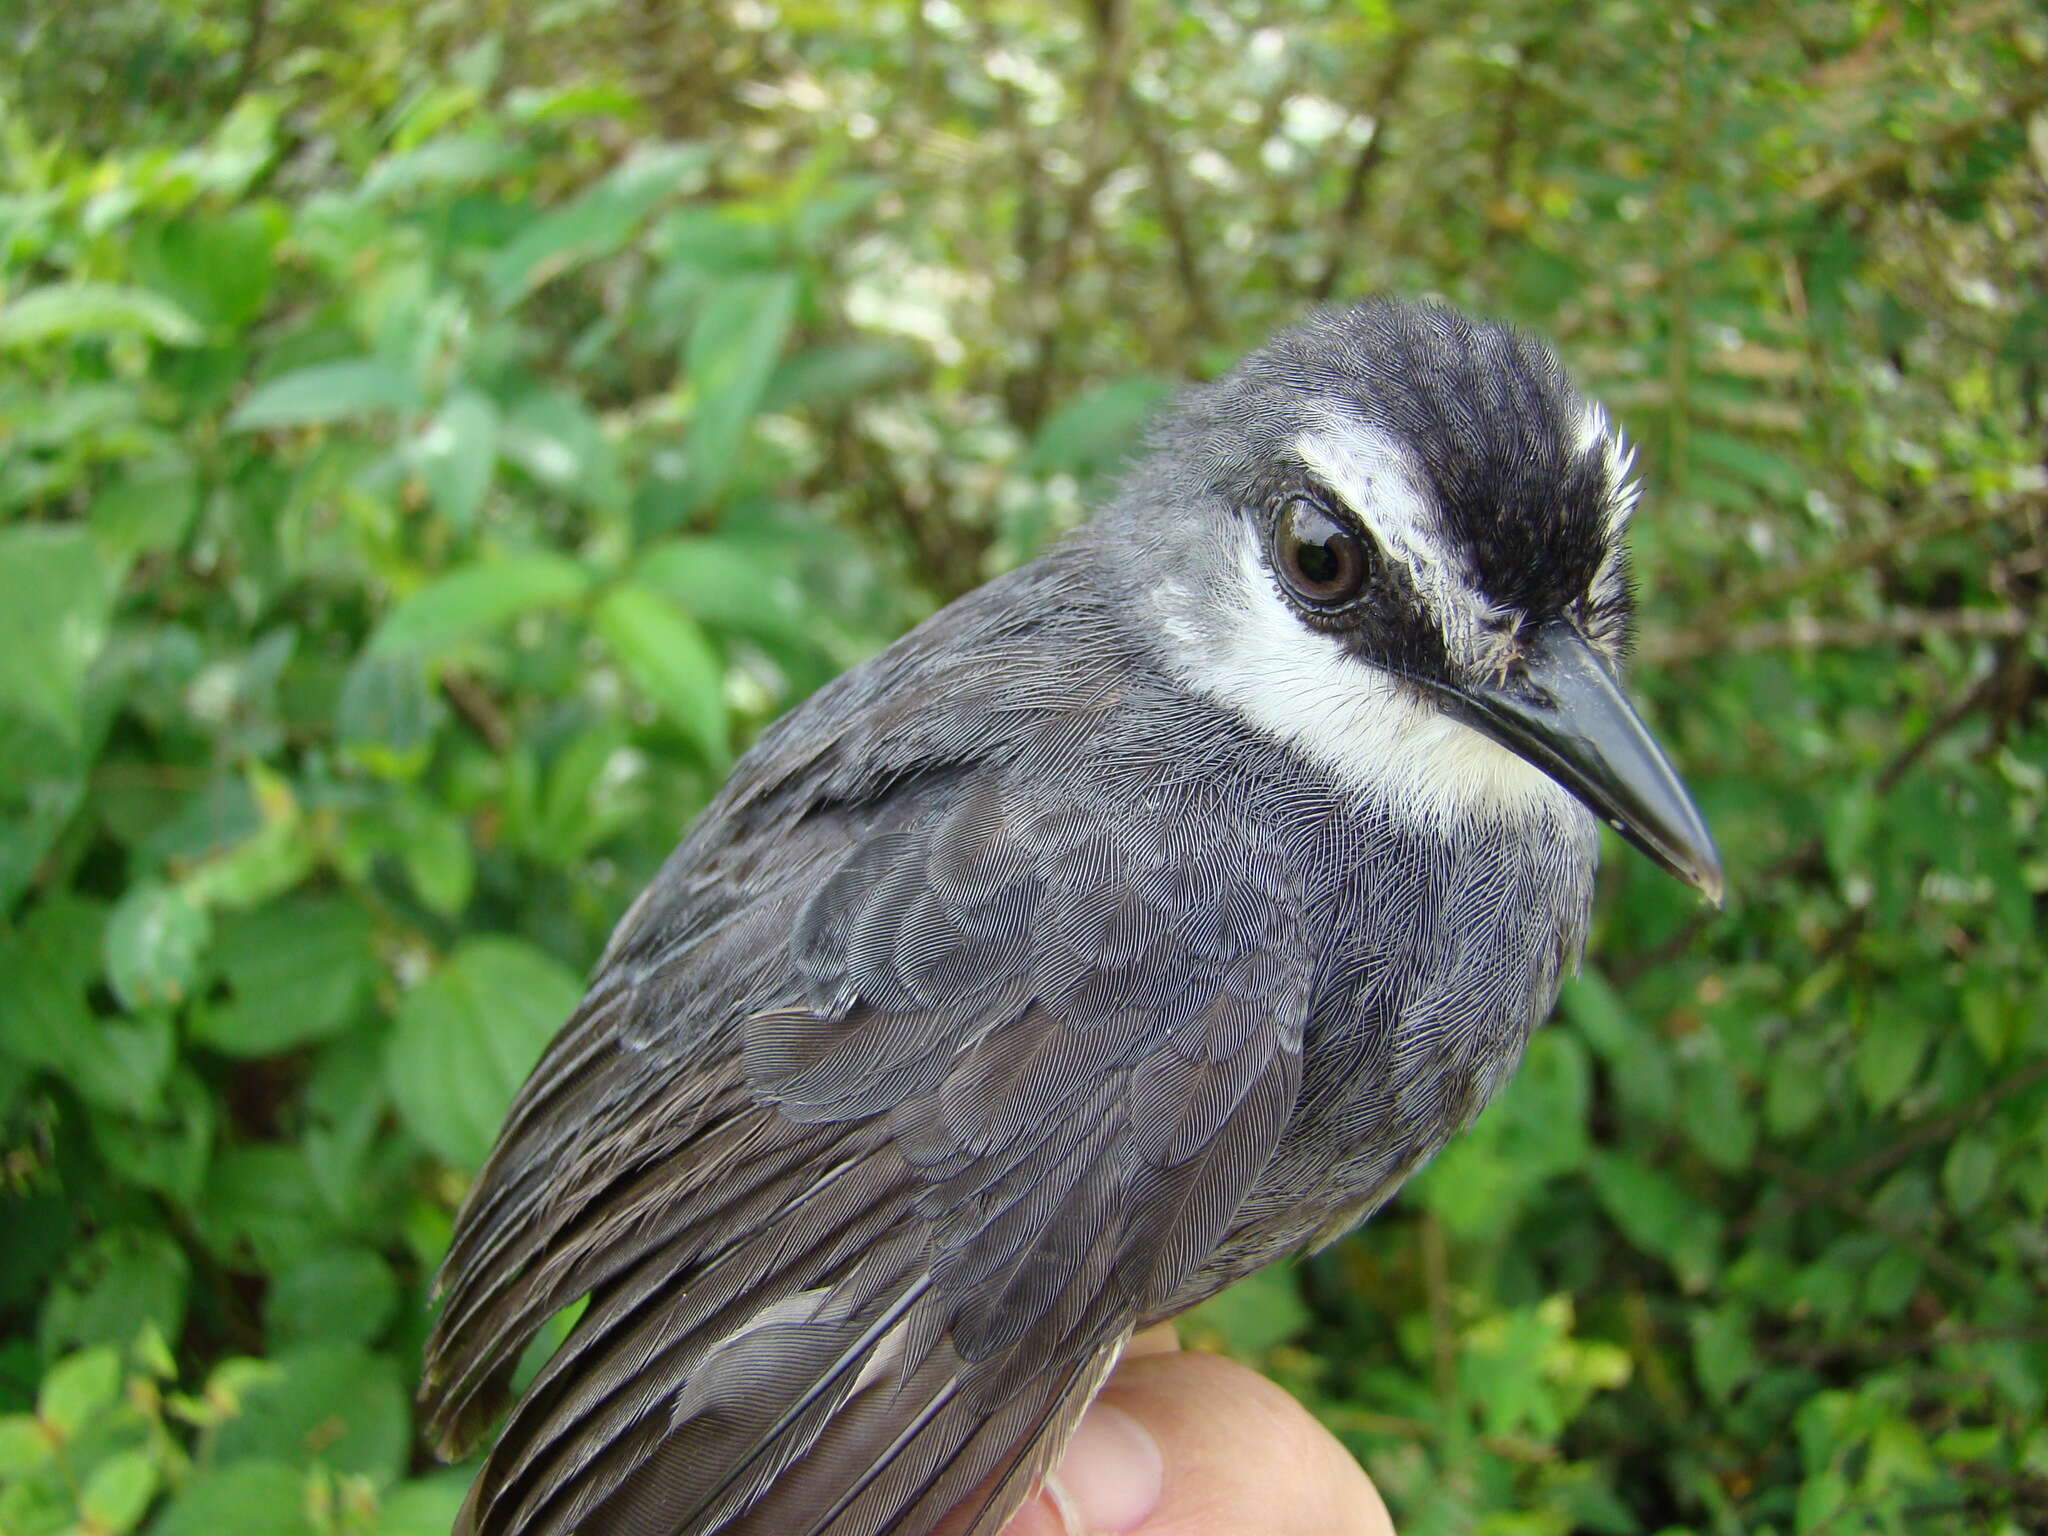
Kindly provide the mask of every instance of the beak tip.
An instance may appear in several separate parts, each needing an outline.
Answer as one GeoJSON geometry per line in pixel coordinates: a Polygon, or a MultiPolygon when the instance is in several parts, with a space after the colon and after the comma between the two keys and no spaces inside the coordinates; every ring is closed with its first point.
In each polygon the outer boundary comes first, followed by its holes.
{"type": "Polygon", "coordinates": [[[1710,851],[1708,859],[1696,868],[1685,872],[1685,877],[1717,912],[1724,909],[1726,890],[1723,868],[1717,855],[1710,851]]]}

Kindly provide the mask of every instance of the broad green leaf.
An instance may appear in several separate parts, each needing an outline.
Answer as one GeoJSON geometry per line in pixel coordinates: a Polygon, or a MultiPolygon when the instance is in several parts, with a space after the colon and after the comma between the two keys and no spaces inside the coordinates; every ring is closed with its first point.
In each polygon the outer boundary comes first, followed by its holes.
{"type": "Polygon", "coordinates": [[[13,933],[0,933],[0,973],[7,981],[0,989],[0,1051],[36,1066],[64,1070],[73,1062],[94,1021],[84,993],[101,971],[101,946],[107,915],[100,905],[67,895],[39,903],[13,933]]]}
{"type": "Polygon", "coordinates": [[[462,819],[421,798],[404,802],[396,818],[402,843],[398,853],[415,892],[430,910],[452,917],[460,913],[471,897],[477,872],[468,828],[462,819]]]}
{"type": "Polygon", "coordinates": [[[1867,1104],[1874,1110],[1882,1110],[1893,1104],[1915,1080],[1933,1032],[1932,1022],[1915,1010],[1888,1011],[1865,1019],[1857,1041],[1853,1064],[1854,1074],[1867,1104]]]}
{"type": "Polygon", "coordinates": [[[19,1413],[0,1417],[0,1483],[24,1477],[49,1464],[57,1449],[33,1414],[19,1413]]]}
{"type": "Polygon", "coordinates": [[[181,1002],[189,995],[211,935],[211,920],[182,887],[146,881],[131,887],[110,915],[104,938],[108,980],[117,998],[132,1012],[181,1002]]]}
{"type": "Polygon", "coordinates": [[[117,1536],[133,1528],[140,1520],[157,1489],[159,1472],[156,1457],[147,1449],[122,1452],[97,1465],[87,1479],[80,1500],[80,1510],[92,1531],[117,1536]]]}
{"type": "Polygon", "coordinates": [[[232,209],[192,213],[148,227],[137,241],[136,263],[144,277],[188,313],[213,326],[238,329],[252,324],[267,307],[275,271],[276,251],[286,228],[286,219],[274,205],[259,203],[232,209]]]}
{"type": "Polygon", "coordinates": [[[398,1308],[398,1284],[388,1264],[376,1253],[360,1246],[337,1245],[314,1252],[276,1275],[265,1298],[265,1333],[276,1349],[321,1342],[370,1343],[385,1329],[398,1308]]]}
{"type": "Polygon", "coordinates": [[[1604,1065],[1625,1107],[1651,1123],[1668,1123],[1676,1097],[1675,1073],[1668,1044],[1641,1024],[1617,992],[1595,968],[1589,966],[1560,993],[1560,1008],[1604,1065]]]}
{"type": "Polygon", "coordinates": [[[266,380],[247,395],[229,417],[229,426],[242,430],[326,424],[391,413],[411,414],[423,408],[425,401],[418,382],[409,367],[382,357],[361,357],[308,365],[266,380]]]}
{"type": "Polygon", "coordinates": [[[926,361],[917,351],[901,344],[869,340],[862,340],[810,348],[789,356],[776,366],[763,392],[760,409],[767,412],[864,400],[906,382],[922,371],[926,361]]]}
{"type": "Polygon", "coordinates": [[[1084,479],[1115,467],[1131,454],[1141,440],[1143,426],[1172,389],[1169,381],[1155,376],[1139,375],[1106,383],[1084,392],[1052,413],[1040,427],[1023,466],[1029,472],[1039,474],[1068,473],[1084,479]]]}
{"type": "Polygon", "coordinates": [[[121,1369],[118,1351],[111,1345],[100,1345],[68,1356],[57,1363],[42,1381],[37,1398],[36,1413],[43,1422],[68,1438],[74,1438],[115,1402],[120,1387],[121,1369]]]}
{"type": "Polygon", "coordinates": [[[497,460],[500,420],[495,404],[475,391],[464,391],[451,398],[414,441],[414,462],[439,511],[457,528],[468,528],[475,520],[489,488],[497,460]]]}
{"type": "Polygon", "coordinates": [[[169,1010],[153,1008],[127,1018],[94,1018],[80,1034],[65,1066],[65,1076],[81,1095],[95,1105],[129,1115],[154,1116],[162,1111],[162,1094],[176,1059],[176,1030],[169,1010]]]}
{"type": "Polygon", "coordinates": [[[550,491],[576,503],[604,511],[615,510],[625,505],[625,488],[614,450],[597,418],[583,401],[561,390],[543,389],[529,392],[515,402],[502,426],[498,443],[505,458],[550,491]]]}
{"type": "Polygon", "coordinates": [[[799,286],[794,274],[747,274],[721,280],[707,289],[686,347],[686,376],[694,406],[686,446],[683,499],[688,508],[713,502],[729,482],[750,421],[756,416],[794,318],[799,286]]]}
{"type": "Polygon", "coordinates": [[[191,1016],[193,1037],[230,1055],[254,1057],[280,1053],[336,1034],[353,1023],[374,979],[376,968],[368,915],[358,902],[339,897],[295,897],[231,917],[222,924],[213,954],[227,997],[207,999],[191,1016]]]}
{"type": "Polygon", "coordinates": [[[1957,1137],[1944,1158],[1942,1172],[1943,1189],[1949,1203],[1959,1214],[1968,1215],[1979,1209],[1989,1197],[1995,1187],[2000,1161],[1998,1151],[1991,1137],[1980,1131],[1969,1131],[1957,1137]]]}
{"type": "Polygon", "coordinates": [[[1668,1174],[1635,1157],[1599,1149],[1590,1164],[1593,1185],[1610,1215],[1638,1248],[1669,1263],[1688,1290],[1697,1290],[1709,1280],[1718,1259],[1721,1237],[1721,1217],[1668,1174]]]}
{"type": "Polygon", "coordinates": [[[492,262],[485,278],[497,305],[506,307],[574,265],[613,253],[631,239],[658,204],[673,196],[679,179],[709,154],[702,146],[658,145],[642,149],[596,186],[569,203],[530,221],[492,262]]]}
{"type": "MultiPolygon", "coordinates": [[[[199,1200],[211,1156],[218,1117],[212,1090],[189,1068],[173,1064],[155,1096],[157,1102],[145,1114],[98,1107],[90,1118],[94,1142],[112,1172],[138,1188],[157,1191],[188,1208],[199,1200]]],[[[165,1028],[165,1040],[173,1039],[165,1028]]]]}
{"type": "Polygon", "coordinates": [[[430,687],[417,658],[407,652],[366,650],[351,664],[343,680],[336,712],[336,735],[349,754],[372,773],[386,779],[408,779],[425,769],[435,730],[447,713],[430,687]]]}
{"type": "Polygon", "coordinates": [[[481,638],[520,614],[569,604],[581,598],[591,582],[587,569],[568,557],[536,551],[457,569],[428,583],[403,601],[380,624],[368,644],[367,654],[384,657],[406,654],[425,660],[434,660],[465,643],[481,638]]]}
{"type": "Polygon", "coordinates": [[[77,281],[36,288],[0,302],[0,349],[82,337],[141,336],[171,346],[191,346],[202,340],[202,330],[192,317],[167,298],[143,288],[77,281]]]}
{"type": "Polygon", "coordinates": [[[95,497],[88,520],[94,542],[109,566],[120,571],[137,556],[168,551],[182,542],[199,508],[199,488],[195,469],[190,460],[177,456],[136,467],[95,497]]]}
{"type": "Polygon", "coordinates": [[[1192,1338],[1213,1330],[1233,1355],[1254,1360],[1301,1334],[1314,1320],[1301,1298],[1299,1276],[1292,1266],[1274,1265],[1258,1271],[1223,1290],[1185,1318],[1184,1327],[1192,1338]]]}
{"type": "Polygon", "coordinates": [[[1728,1062],[1715,1056],[1688,1064],[1682,1073],[1678,1116],[1688,1140],[1709,1162],[1726,1171],[1737,1172],[1749,1166],[1756,1144],[1756,1118],[1728,1062]]]}
{"type": "Polygon", "coordinates": [[[68,745],[82,741],[83,689],[87,671],[105,644],[111,611],[112,577],[83,527],[71,526],[17,526],[0,532],[0,657],[0,714],[15,713],[46,726],[68,745]]]}
{"type": "Polygon", "coordinates": [[[382,1503],[373,1536],[448,1536],[466,1496],[471,1474],[457,1470],[409,1481],[388,1493],[382,1503]]]}
{"type": "Polygon", "coordinates": [[[212,1252],[231,1268],[280,1271],[329,1238],[335,1219],[320,1195],[301,1150],[288,1144],[266,1144],[226,1146],[215,1158],[196,1220],[212,1252]]]}
{"type": "Polygon", "coordinates": [[[723,763],[728,757],[727,726],[721,662],[697,626],[657,592],[635,583],[624,583],[609,591],[593,613],[593,625],[633,681],[660,704],[669,717],[690,736],[713,764],[723,763]]]}
{"type": "Polygon", "coordinates": [[[366,200],[394,199],[422,191],[432,191],[485,181],[519,160],[520,152],[514,145],[480,132],[434,139],[382,159],[373,165],[360,184],[359,195],[366,200]]]}
{"type": "Polygon", "coordinates": [[[815,645],[815,617],[799,583],[789,571],[766,560],[755,549],[731,539],[713,536],[672,537],[647,549],[635,569],[637,582],[658,592],[691,617],[703,623],[788,644],[815,645]]]}
{"type": "Polygon", "coordinates": [[[276,1460],[236,1460],[199,1469],[150,1526],[150,1536],[316,1536],[316,1528],[308,1512],[309,1498],[302,1469],[276,1460]]]}
{"type": "Polygon", "coordinates": [[[439,971],[408,993],[401,1003],[387,1057],[387,1082],[405,1124],[422,1142],[456,1166],[474,1168],[484,1160],[507,1105],[549,1038],[562,1026],[580,998],[581,986],[569,972],[537,949],[506,938],[479,938],[466,941],[439,971]]]}

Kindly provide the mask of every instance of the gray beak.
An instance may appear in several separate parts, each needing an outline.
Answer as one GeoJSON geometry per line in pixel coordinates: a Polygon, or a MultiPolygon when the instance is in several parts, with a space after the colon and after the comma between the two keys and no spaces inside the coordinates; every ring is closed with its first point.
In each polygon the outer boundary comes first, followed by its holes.
{"type": "Polygon", "coordinates": [[[1708,829],[1678,775],[1606,667],[1572,628],[1559,622],[1541,632],[1527,654],[1524,675],[1496,688],[1442,689],[1452,708],[1469,724],[1549,775],[1660,866],[1698,889],[1718,908],[1724,893],[1722,864],[1708,829]]]}

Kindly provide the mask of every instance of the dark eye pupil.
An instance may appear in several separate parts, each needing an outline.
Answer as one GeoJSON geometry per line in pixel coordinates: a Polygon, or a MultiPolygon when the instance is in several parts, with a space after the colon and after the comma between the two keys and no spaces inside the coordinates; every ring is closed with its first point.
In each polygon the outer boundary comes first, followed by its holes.
{"type": "Polygon", "coordinates": [[[1367,572],[1366,551],[1360,536],[1312,500],[1297,497],[1283,506],[1274,526],[1274,551],[1279,574],[1299,599],[1321,606],[1334,606],[1351,601],[1363,588],[1367,572]]]}
{"type": "Polygon", "coordinates": [[[1301,543],[1296,550],[1296,562],[1301,572],[1309,581],[1319,584],[1329,583],[1338,576],[1342,563],[1340,557],[1330,544],[1301,543]]]}

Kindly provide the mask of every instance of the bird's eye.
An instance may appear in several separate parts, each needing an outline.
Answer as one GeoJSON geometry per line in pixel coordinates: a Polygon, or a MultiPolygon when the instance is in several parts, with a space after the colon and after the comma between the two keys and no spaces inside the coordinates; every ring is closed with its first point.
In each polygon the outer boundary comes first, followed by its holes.
{"type": "Polygon", "coordinates": [[[1287,587],[1303,602],[1318,607],[1335,608],[1351,601],[1363,590],[1370,572],[1368,554],[1363,537],[1307,496],[1291,497],[1280,506],[1273,526],[1272,547],[1274,565],[1287,587]]]}

